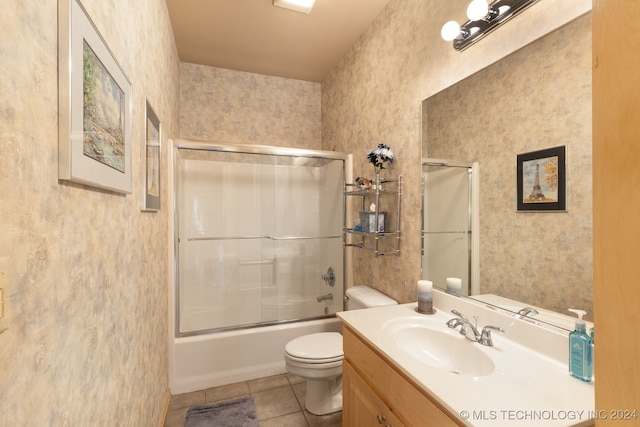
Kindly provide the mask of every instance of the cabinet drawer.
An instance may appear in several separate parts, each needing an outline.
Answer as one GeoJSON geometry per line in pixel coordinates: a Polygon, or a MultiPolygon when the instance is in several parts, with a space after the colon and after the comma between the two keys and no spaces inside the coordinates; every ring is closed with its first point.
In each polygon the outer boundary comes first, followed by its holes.
{"type": "Polygon", "coordinates": [[[345,361],[343,365],[343,392],[344,404],[342,417],[343,427],[373,426],[394,427],[405,427],[393,414],[390,409],[385,404],[369,387],[366,383],[355,371],[348,361],[345,361]]]}

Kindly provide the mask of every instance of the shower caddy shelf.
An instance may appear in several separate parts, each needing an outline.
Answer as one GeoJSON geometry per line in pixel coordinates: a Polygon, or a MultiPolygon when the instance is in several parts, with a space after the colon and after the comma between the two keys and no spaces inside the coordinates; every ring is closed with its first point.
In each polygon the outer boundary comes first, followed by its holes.
{"type": "Polygon", "coordinates": [[[343,235],[343,243],[345,247],[354,247],[363,249],[373,252],[375,256],[390,255],[399,255],[400,251],[401,223],[402,176],[400,175],[395,179],[381,179],[378,174],[370,189],[358,189],[356,184],[344,182],[343,235]],[[357,230],[347,227],[348,213],[348,200],[352,197],[360,197],[360,211],[368,211],[369,203],[375,203],[376,207],[374,213],[375,217],[375,231],[371,232],[357,230]],[[397,205],[395,210],[392,214],[391,220],[387,219],[385,223],[384,231],[379,231],[379,214],[388,209],[381,209],[381,202],[385,207],[392,208],[389,203],[393,203],[394,198],[397,205]]]}

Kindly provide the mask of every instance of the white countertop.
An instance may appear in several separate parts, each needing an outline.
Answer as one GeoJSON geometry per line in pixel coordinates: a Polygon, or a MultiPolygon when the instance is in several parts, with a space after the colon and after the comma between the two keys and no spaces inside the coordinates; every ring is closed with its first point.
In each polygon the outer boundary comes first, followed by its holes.
{"type": "Polygon", "coordinates": [[[337,315],[369,343],[394,362],[395,366],[411,378],[461,419],[471,426],[582,426],[591,424],[594,413],[594,383],[585,383],[569,375],[566,360],[562,362],[559,358],[568,356],[568,340],[566,336],[516,320],[510,316],[472,304],[462,299],[434,290],[434,306],[438,309],[436,314],[428,316],[416,312],[417,303],[404,304],[363,310],[341,312],[337,315]],[[495,366],[492,372],[479,376],[452,373],[448,370],[436,368],[399,347],[383,330],[389,330],[389,325],[398,323],[399,317],[407,321],[424,322],[426,317],[436,325],[442,324],[442,331],[460,340],[456,346],[463,350],[465,345],[476,347],[469,352],[480,351],[491,358],[495,366]],[[448,328],[444,323],[455,316],[449,312],[453,307],[468,317],[479,316],[478,329],[487,324],[504,327],[506,334],[492,333],[494,344],[491,348],[466,339],[455,330],[448,328]],[[559,350],[558,345],[566,347],[559,350]]]}

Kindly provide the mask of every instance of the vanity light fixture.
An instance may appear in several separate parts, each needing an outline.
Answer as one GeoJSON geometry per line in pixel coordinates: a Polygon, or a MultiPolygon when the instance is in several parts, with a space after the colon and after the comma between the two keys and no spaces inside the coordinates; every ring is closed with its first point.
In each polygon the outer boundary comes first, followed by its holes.
{"type": "Polygon", "coordinates": [[[480,39],[503,23],[507,21],[539,0],[494,0],[489,3],[488,0],[472,0],[467,9],[467,16],[469,20],[460,26],[456,21],[449,21],[444,24],[441,31],[442,38],[447,41],[453,41],[453,47],[457,50],[461,51],[480,39]]]}
{"type": "Polygon", "coordinates": [[[314,5],[316,0],[273,0],[273,5],[279,7],[303,13],[308,14],[310,13],[314,5]]]}

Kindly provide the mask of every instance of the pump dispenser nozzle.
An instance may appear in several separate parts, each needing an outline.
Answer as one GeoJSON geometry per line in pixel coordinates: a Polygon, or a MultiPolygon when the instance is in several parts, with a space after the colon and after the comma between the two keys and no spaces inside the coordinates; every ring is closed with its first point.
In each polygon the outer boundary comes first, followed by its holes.
{"type": "Polygon", "coordinates": [[[577,309],[568,309],[568,311],[575,313],[578,317],[575,324],[577,329],[582,331],[586,331],[586,322],[583,320],[583,316],[586,315],[586,311],[577,309]]]}

